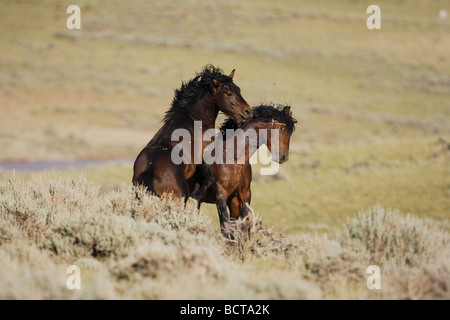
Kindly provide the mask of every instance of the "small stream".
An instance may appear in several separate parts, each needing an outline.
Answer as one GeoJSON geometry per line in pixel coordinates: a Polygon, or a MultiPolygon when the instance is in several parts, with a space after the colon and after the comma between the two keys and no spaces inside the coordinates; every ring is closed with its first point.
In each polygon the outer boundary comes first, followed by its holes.
{"type": "Polygon", "coordinates": [[[62,161],[29,161],[20,162],[0,161],[0,170],[11,171],[15,170],[16,172],[29,171],[40,171],[49,170],[80,169],[103,166],[108,165],[133,165],[135,159],[127,158],[111,160],[84,160],[62,161]]]}

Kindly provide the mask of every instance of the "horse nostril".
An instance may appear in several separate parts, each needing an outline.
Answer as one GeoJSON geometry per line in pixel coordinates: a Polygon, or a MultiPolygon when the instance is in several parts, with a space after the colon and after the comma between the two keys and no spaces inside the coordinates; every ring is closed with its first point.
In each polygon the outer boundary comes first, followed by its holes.
{"type": "Polygon", "coordinates": [[[251,112],[249,111],[251,110],[245,109],[244,113],[247,115],[250,115],[251,112]]]}

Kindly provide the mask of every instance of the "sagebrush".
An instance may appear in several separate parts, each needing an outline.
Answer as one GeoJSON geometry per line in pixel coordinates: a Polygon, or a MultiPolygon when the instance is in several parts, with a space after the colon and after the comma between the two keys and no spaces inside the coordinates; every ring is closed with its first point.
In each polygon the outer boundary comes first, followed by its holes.
{"type": "Polygon", "coordinates": [[[13,178],[0,184],[0,298],[7,299],[272,299],[383,298],[406,299],[449,299],[449,236],[432,221],[406,216],[378,205],[363,211],[344,225],[341,231],[334,235],[317,235],[305,234],[286,236],[263,225],[261,216],[251,212],[248,219],[234,222],[230,227],[235,233],[235,241],[225,240],[216,226],[197,211],[195,203],[174,201],[170,196],[162,199],[149,195],[144,188],[129,187],[103,194],[96,185],[84,178],[40,174],[25,182],[13,178]],[[382,290],[372,291],[366,288],[366,267],[372,264],[379,265],[382,271],[382,290]],[[68,290],[66,268],[73,263],[81,268],[82,290],[68,290]]]}

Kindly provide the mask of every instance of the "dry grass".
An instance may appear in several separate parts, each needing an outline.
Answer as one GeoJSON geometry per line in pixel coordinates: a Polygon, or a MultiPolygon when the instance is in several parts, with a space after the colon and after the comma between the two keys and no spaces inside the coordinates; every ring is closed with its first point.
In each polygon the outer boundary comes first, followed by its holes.
{"type": "Polygon", "coordinates": [[[336,235],[308,235],[286,236],[263,226],[260,216],[251,211],[247,219],[229,224],[235,235],[235,241],[225,240],[209,219],[199,214],[194,203],[183,204],[168,197],[161,199],[148,195],[143,189],[129,187],[106,194],[100,193],[98,187],[84,178],[75,179],[47,174],[35,176],[26,183],[15,178],[0,185],[0,299],[113,299],[118,298],[147,299],[212,299],[309,299],[346,298],[449,299],[448,281],[450,256],[448,235],[431,221],[405,216],[377,205],[348,221],[336,235]],[[364,270],[371,264],[379,265],[382,271],[382,289],[375,293],[365,287],[367,275],[364,270]],[[71,263],[81,267],[82,289],[73,291],[66,288],[66,270],[71,263]]]}
{"type": "Polygon", "coordinates": [[[435,222],[430,220],[419,219],[410,215],[403,217],[396,212],[391,210],[386,210],[380,206],[375,206],[373,209],[360,212],[358,217],[347,222],[344,226],[340,242],[351,248],[358,252],[363,251],[368,253],[370,260],[376,264],[384,264],[388,262],[399,266],[418,267],[424,266],[431,261],[435,261],[440,256],[449,254],[450,245],[448,236],[445,232],[440,231],[435,222]]]}
{"type": "MultiPolygon", "coordinates": [[[[236,81],[251,106],[270,101],[290,104],[294,115],[299,121],[291,141],[290,158],[277,176],[254,177],[252,205],[261,214],[267,224],[287,233],[337,231],[350,214],[378,203],[426,218],[433,218],[448,226],[449,196],[448,169],[449,149],[443,148],[439,156],[432,156],[434,143],[440,139],[448,143],[450,135],[449,93],[450,65],[449,19],[438,20],[437,13],[448,6],[448,0],[396,1],[381,0],[377,3],[382,9],[382,31],[369,31],[365,26],[367,4],[362,1],[344,0],[262,2],[234,0],[212,3],[201,1],[152,1],[136,0],[131,4],[111,0],[106,4],[98,0],[79,0],[82,13],[82,31],[68,31],[66,25],[68,0],[19,1],[3,0],[0,10],[0,85],[0,161],[55,160],[135,158],[161,125],[161,120],[173,97],[173,91],[210,62],[228,72],[236,67],[236,81]]],[[[108,191],[130,184],[133,168],[129,165],[84,170],[88,178],[108,191]]],[[[201,211],[217,220],[216,207],[204,205],[201,211]]],[[[0,170],[0,177],[8,177],[9,173],[0,170]]]]}
{"type": "Polygon", "coordinates": [[[232,0],[226,2],[137,0],[125,5],[122,1],[79,0],[82,13],[82,30],[70,32],[65,29],[67,1],[2,1],[0,14],[0,68],[0,160],[54,160],[134,158],[159,127],[176,89],[209,62],[228,71],[237,68],[235,79],[251,106],[266,101],[292,104],[294,116],[300,120],[292,138],[290,159],[276,177],[255,177],[252,187],[252,205],[259,214],[231,225],[237,237],[235,242],[224,241],[218,232],[216,207],[204,205],[200,215],[192,204],[186,207],[169,199],[152,198],[142,190],[129,187],[133,168],[123,165],[69,172],[70,176],[57,178],[53,175],[11,177],[11,173],[0,171],[0,298],[87,298],[255,298],[278,299],[344,298],[449,299],[448,237],[442,229],[449,230],[449,139],[450,19],[438,20],[437,12],[448,7],[447,0],[379,1],[382,12],[382,30],[370,31],[365,28],[367,3],[360,1],[302,1],[264,2],[232,0]],[[366,268],[370,264],[381,265],[383,290],[375,292],[365,288],[366,268]],[[82,268],[82,291],[69,291],[65,285],[67,265],[76,264],[82,268]],[[367,207],[354,219],[347,218],[367,207]]]}

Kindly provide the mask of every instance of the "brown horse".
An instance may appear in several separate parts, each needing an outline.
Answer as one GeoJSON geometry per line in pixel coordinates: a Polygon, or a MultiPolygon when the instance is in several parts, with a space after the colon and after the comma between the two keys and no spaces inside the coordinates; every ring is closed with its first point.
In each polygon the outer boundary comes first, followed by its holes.
{"type": "MultiPolygon", "coordinates": [[[[193,162],[176,164],[172,157],[172,149],[180,142],[173,139],[173,134],[176,129],[184,129],[189,133],[190,137],[194,137],[195,122],[201,123],[201,134],[207,130],[215,127],[215,121],[219,111],[223,112],[239,123],[243,122],[252,116],[252,110],[240,93],[240,88],[233,83],[234,69],[228,77],[221,70],[211,66],[206,66],[203,71],[187,83],[183,83],[180,89],[175,91],[172,107],[166,113],[163,125],[135,160],[134,166],[133,185],[145,185],[149,191],[159,196],[167,192],[171,192],[175,198],[184,198],[186,202],[190,194],[187,181],[194,173],[198,164],[193,162]]],[[[195,159],[210,142],[205,141],[200,137],[195,141],[188,141],[192,146],[190,150],[190,159],[195,159]],[[196,141],[201,147],[194,147],[196,141]]],[[[203,171],[205,175],[211,175],[209,167],[204,167],[203,171]]]]}
{"type": "MultiPolygon", "coordinates": [[[[227,135],[227,130],[231,129],[235,130],[240,126],[233,119],[229,119],[221,126],[221,132],[224,137],[223,152],[223,164],[213,163],[211,166],[215,181],[207,191],[199,196],[199,208],[202,202],[213,203],[217,205],[221,229],[225,236],[229,238],[233,238],[232,234],[225,232],[225,224],[230,220],[227,211],[227,205],[232,219],[245,218],[248,213],[248,208],[245,204],[250,204],[251,198],[251,189],[252,171],[249,159],[259,147],[265,144],[272,153],[272,160],[282,164],[287,161],[289,157],[289,145],[291,136],[295,128],[296,121],[292,116],[289,106],[280,106],[276,108],[272,106],[260,106],[253,109],[253,117],[242,124],[240,132],[236,131],[235,135],[227,135]],[[245,140],[245,153],[239,164],[237,157],[238,153],[235,147],[239,140],[245,140]],[[252,143],[250,139],[246,139],[246,135],[251,129],[255,131],[257,139],[256,143],[252,143]],[[229,163],[229,161],[225,161],[230,152],[234,152],[234,163],[229,163]],[[278,131],[278,141],[272,141],[272,130],[278,131]],[[231,149],[227,147],[227,141],[235,139],[231,149]],[[260,134],[261,130],[266,130],[268,136],[261,138],[260,134]],[[278,152],[272,149],[274,142],[278,144],[278,152]]],[[[194,194],[204,182],[201,174],[198,172],[188,181],[189,185],[194,194]]]]}

